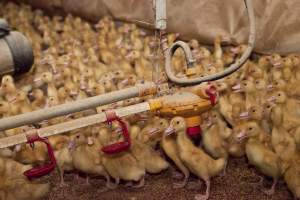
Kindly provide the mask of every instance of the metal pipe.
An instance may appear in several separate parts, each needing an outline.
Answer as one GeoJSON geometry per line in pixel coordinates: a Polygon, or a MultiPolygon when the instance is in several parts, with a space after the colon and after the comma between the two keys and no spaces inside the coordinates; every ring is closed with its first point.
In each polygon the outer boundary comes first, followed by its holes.
{"type": "MultiPolygon", "coordinates": [[[[106,115],[103,111],[101,113],[73,120],[39,129],[33,129],[16,135],[3,138],[0,139],[0,149],[24,143],[28,142],[27,141],[27,135],[36,134],[41,137],[47,137],[58,134],[65,133],[72,130],[89,126],[95,124],[107,121],[106,115]]],[[[115,111],[117,116],[119,117],[123,117],[131,115],[137,113],[145,112],[150,110],[150,106],[148,102],[144,102],[144,103],[137,104],[126,107],[116,109],[112,110],[115,111]]]]}
{"type": "MultiPolygon", "coordinates": [[[[199,84],[203,82],[211,81],[215,80],[220,79],[229,75],[237,70],[246,62],[252,51],[254,47],[255,43],[255,21],[254,10],[252,2],[252,0],[245,0],[245,2],[249,18],[250,30],[248,42],[248,47],[239,59],[234,62],[236,63],[231,64],[228,68],[221,72],[219,72],[215,74],[203,77],[191,79],[184,78],[180,78],[176,77],[172,71],[171,66],[171,59],[173,55],[174,51],[173,50],[178,48],[179,47],[180,47],[185,51],[187,50],[182,45],[177,45],[179,44],[178,42],[174,43],[168,50],[166,44],[162,44],[163,49],[165,57],[165,69],[167,77],[173,82],[182,85],[194,85],[199,84]]],[[[187,51],[185,56],[187,56],[189,51],[187,51]]]]}
{"type": "Polygon", "coordinates": [[[34,123],[56,117],[60,116],[93,108],[99,106],[131,98],[139,96],[143,96],[156,93],[156,85],[150,81],[149,83],[141,84],[128,88],[88,98],[80,100],[73,102],[63,104],[31,112],[5,118],[0,120],[0,131],[13,128],[20,126],[34,123]]]}

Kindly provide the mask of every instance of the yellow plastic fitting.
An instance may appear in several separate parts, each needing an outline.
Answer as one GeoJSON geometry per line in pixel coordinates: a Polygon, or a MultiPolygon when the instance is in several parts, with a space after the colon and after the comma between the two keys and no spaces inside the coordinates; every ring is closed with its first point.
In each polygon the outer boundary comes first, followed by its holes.
{"type": "Polygon", "coordinates": [[[194,67],[190,68],[189,67],[186,71],[186,75],[189,76],[196,75],[196,68],[194,67]]]}
{"type": "Polygon", "coordinates": [[[148,100],[149,105],[150,107],[150,111],[154,111],[160,109],[162,107],[162,103],[160,99],[150,99],[152,100],[148,100]]]}
{"type": "Polygon", "coordinates": [[[186,117],[185,119],[187,127],[191,127],[200,126],[202,121],[200,116],[194,116],[190,117],[186,117]]]}

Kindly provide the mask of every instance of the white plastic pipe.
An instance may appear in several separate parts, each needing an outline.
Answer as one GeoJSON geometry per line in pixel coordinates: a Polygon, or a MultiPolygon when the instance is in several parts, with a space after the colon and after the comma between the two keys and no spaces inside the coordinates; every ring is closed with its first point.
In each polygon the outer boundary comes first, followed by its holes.
{"type": "MultiPolygon", "coordinates": [[[[65,133],[72,130],[81,128],[89,126],[94,124],[101,123],[107,121],[106,115],[103,111],[101,113],[73,120],[39,129],[35,129],[27,131],[28,132],[18,134],[16,135],[3,138],[0,139],[0,149],[12,146],[19,144],[26,143],[28,138],[25,136],[34,133],[38,134],[41,137],[47,137],[58,134],[65,133]]],[[[112,110],[115,111],[116,115],[119,117],[123,117],[138,113],[144,112],[150,110],[150,107],[148,102],[144,102],[144,103],[137,104],[130,106],[116,109],[112,110]]]]}
{"type": "Polygon", "coordinates": [[[72,102],[39,110],[28,113],[23,114],[4,118],[0,120],[0,131],[17,127],[34,123],[56,117],[60,116],[93,108],[99,106],[139,96],[143,96],[148,94],[156,90],[156,85],[151,82],[142,84],[132,87],[92,97],[72,102]]]}

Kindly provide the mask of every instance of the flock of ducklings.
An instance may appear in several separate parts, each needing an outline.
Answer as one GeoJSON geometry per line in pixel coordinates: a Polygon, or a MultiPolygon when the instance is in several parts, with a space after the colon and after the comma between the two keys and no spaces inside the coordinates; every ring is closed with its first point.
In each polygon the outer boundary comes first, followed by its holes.
{"type": "MultiPolygon", "coordinates": [[[[125,119],[129,130],[132,143],[130,150],[114,155],[107,155],[98,150],[105,145],[114,143],[122,139],[118,125],[114,123],[110,126],[104,124],[91,126],[49,138],[56,157],[62,187],[67,185],[64,181],[64,171],[85,172],[87,184],[92,176],[103,176],[106,180],[105,189],[115,189],[122,179],[133,187],[140,187],[144,185],[146,173],[155,174],[167,169],[169,164],[160,153],[160,149],[171,159],[177,168],[184,176],[182,182],[174,184],[175,189],[185,187],[191,172],[203,180],[207,187],[205,195],[196,195],[194,199],[208,199],[210,190],[210,178],[226,171],[227,158],[246,156],[251,164],[266,176],[273,178],[272,188],[264,192],[268,195],[273,195],[278,180],[283,178],[295,197],[300,198],[300,91],[300,56],[293,54],[283,57],[277,54],[260,56],[252,60],[248,60],[240,70],[221,80],[213,82],[219,93],[218,103],[212,111],[203,114],[202,137],[201,145],[195,145],[185,133],[186,126],[183,118],[166,119],[146,114],[131,116],[125,119]]],[[[157,39],[138,28],[135,24],[117,23],[106,16],[94,25],[68,14],[65,18],[58,16],[48,17],[39,10],[32,10],[27,6],[9,3],[1,4],[0,16],[8,20],[10,25],[26,35],[32,41],[35,57],[35,63],[31,72],[16,80],[10,75],[3,76],[1,82],[0,115],[6,117],[60,104],[133,86],[138,83],[152,80],[153,64],[163,65],[162,53],[157,51],[157,39]]],[[[50,191],[49,184],[36,181],[30,181],[22,174],[26,170],[48,161],[47,150],[43,144],[36,143],[34,149],[26,144],[0,150],[0,199],[40,199],[50,191]]],[[[195,39],[189,42],[195,59],[194,72],[190,77],[216,73],[224,69],[243,53],[245,46],[221,48],[221,42],[226,42],[226,38],[216,37],[213,51],[201,45],[195,39]]],[[[47,126],[87,115],[94,111],[81,112],[44,121],[33,126],[24,126],[2,132],[1,137],[11,136],[33,128],[47,126]]],[[[173,59],[173,70],[180,76],[186,76],[184,69],[185,62],[183,53],[177,50],[173,59]]],[[[134,98],[122,102],[96,108],[100,110],[138,103],[142,99],[134,98]]],[[[178,34],[168,34],[169,45],[176,40],[178,34]]],[[[164,73],[159,79],[165,81],[164,73]]]]}

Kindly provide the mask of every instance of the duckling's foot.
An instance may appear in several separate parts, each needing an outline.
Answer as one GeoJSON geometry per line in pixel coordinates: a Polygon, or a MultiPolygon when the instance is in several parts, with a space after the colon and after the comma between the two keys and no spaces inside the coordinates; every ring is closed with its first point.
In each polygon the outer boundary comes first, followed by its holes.
{"type": "Polygon", "coordinates": [[[221,174],[220,175],[221,177],[225,177],[226,175],[226,168],[225,166],[221,174]]]}
{"type": "Polygon", "coordinates": [[[189,178],[185,178],[183,182],[179,183],[174,183],[173,186],[174,189],[184,188],[186,186],[188,179],[189,178]]]}
{"type": "Polygon", "coordinates": [[[125,186],[128,187],[132,187],[133,185],[132,181],[130,181],[126,183],[125,186]]]}
{"type": "Polygon", "coordinates": [[[228,163],[228,156],[225,164],[224,167],[224,168],[221,174],[222,177],[226,176],[226,171],[228,163]]]}
{"type": "Polygon", "coordinates": [[[265,194],[269,196],[274,194],[275,192],[275,187],[277,183],[277,180],[273,180],[273,182],[272,187],[268,190],[263,191],[265,194]]]}
{"type": "Polygon", "coordinates": [[[90,186],[91,185],[89,181],[89,176],[86,176],[86,180],[85,185],[90,186]]]}
{"type": "Polygon", "coordinates": [[[182,179],[183,178],[183,174],[176,171],[172,173],[172,178],[177,179],[182,179]]]}
{"type": "Polygon", "coordinates": [[[199,194],[195,195],[195,200],[207,200],[209,197],[210,196],[206,194],[204,195],[199,194]]]}
{"type": "Polygon", "coordinates": [[[106,187],[111,190],[116,189],[118,186],[118,184],[106,183],[106,187]]]}
{"type": "Polygon", "coordinates": [[[79,178],[80,178],[78,173],[76,173],[74,177],[74,179],[78,182],[79,182],[79,178]]]}
{"type": "Polygon", "coordinates": [[[209,198],[210,192],[210,180],[205,180],[206,187],[206,191],[205,195],[203,195],[199,194],[195,195],[195,200],[207,200],[209,198]]]}
{"type": "Polygon", "coordinates": [[[275,193],[275,189],[272,189],[272,188],[268,190],[264,190],[263,193],[269,196],[273,195],[275,193]]]}
{"type": "Polygon", "coordinates": [[[144,186],[145,184],[145,177],[143,176],[139,182],[139,184],[137,185],[131,186],[134,188],[140,188],[144,186]]]}
{"type": "Polygon", "coordinates": [[[198,181],[190,182],[188,183],[186,188],[189,190],[198,190],[199,188],[200,186],[201,188],[202,183],[199,179],[198,181]]]}
{"type": "Polygon", "coordinates": [[[65,184],[64,180],[62,180],[59,185],[61,188],[66,187],[68,187],[70,185],[66,183],[65,184]]]}
{"type": "Polygon", "coordinates": [[[111,189],[116,189],[118,187],[118,183],[113,184],[111,181],[109,176],[107,176],[106,179],[107,180],[106,183],[106,188],[110,189],[113,190],[111,189]]]}

